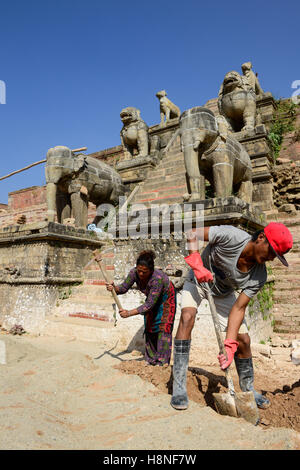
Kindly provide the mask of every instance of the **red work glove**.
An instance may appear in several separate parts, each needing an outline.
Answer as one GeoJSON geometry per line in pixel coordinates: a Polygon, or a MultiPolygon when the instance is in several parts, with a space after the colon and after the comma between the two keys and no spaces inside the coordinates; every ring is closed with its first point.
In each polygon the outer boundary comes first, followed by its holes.
{"type": "Polygon", "coordinates": [[[212,273],[203,266],[203,263],[199,252],[195,252],[184,258],[187,263],[193,270],[196,278],[199,283],[212,281],[213,277],[212,273]]]}
{"type": "Polygon", "coordinates": [[[227,360],[224,354],[219,354],[218,357],[219,362],[222,370],[226,369],[231,363],[233,361],[234,355],[238,347],[239,343],[236,341],[228,339],[227,338],[224,342],[225,349],[227,354],[227,360]]]}

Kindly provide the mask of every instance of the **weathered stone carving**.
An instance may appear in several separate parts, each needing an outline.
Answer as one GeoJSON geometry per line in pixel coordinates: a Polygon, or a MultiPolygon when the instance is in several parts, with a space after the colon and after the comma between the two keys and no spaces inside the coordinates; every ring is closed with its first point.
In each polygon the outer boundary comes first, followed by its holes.
{"type": "Polygon", "coordinates": [[[144,122],[140,116],[140,110],[134,107],[127,107],[122,110],[120,114],[121,119],[123,123],[123,126],[120,133],[121,138],[121,142],[124,149],[130,153],[130,157],[146,157],[149,153],[149,146],[148,125],[144,122]]]}
{"type": "Polygon", "coordinates": [[[205,200],[205,179],[209,180],[214,192],[214,197],[220,197],[224,198],[230,196],[237,191],[238,197],[248,203],[252,203],[252,168],[250,158],[244,148],[227,129],[226,123],[222,117],[216,118],[211,110],[203,107],[194,107],[180,114],[179,129],[174,135],[166,149],[166,153],[179,133],[181,137],[181,145],[184,156],[189,192],[184,199],[191,201],[205,200]]]}
{"type": "Polygon", "coordinates": [[[252,67],[252,63],[250,62],[245,62],[241,67],[243,74],[243,80],[245,87],[249,87],[249,90],[253,91],[258,97],[264,96],[264,92],[261,87],[258,80],[257,75],[253,72],[252,67]]]}
{"type": "Polygon", "coordinates": [[[158,92],[157,91],[156,95],[159,100],[160,104],[160,114],[161,120],[160,125],[163,126],[168,123],[171,119],[178,118],[180,115],[180,110],[178,106],[177,106],[173,103],[167,98],[167,94],[165,90],[162,90],[158,92]]]}
{"type": "Polygon", "coordinates": [[[48,209],[48,222],[54,222],[56,214],[59,224],[72,216],[75,220],[75,227],[86,227],[88,219],[88,202],[90,201],[98,207],[102,203],[118,204],[118,196],[124,195],[125,189],[120,176],[112,167],[101,161],[89,156],[81,154],[77,155],[72,152],[68,147],[61,146],[48,149],[46,166],[45,170],[47,187],[46,194],[48,209]]]}
{"type": "Polygon", "coordinates": [[[253,130],[256,123],[256,95],[252,88],[252,80],[250,84],[247,77],[242,77],[237,71],[231,71],[226,74],[220,89],[218,99],[218,106],[220,114],[224,116],[228,124],[231,131],[235,132],[243,130],[253,130]]]}

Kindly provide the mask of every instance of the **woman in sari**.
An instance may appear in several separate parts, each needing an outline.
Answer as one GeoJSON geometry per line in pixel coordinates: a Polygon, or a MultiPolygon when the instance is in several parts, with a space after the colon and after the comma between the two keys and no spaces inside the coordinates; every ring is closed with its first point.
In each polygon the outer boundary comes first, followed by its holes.
{"type": "Polygon", "coordinates": [[[140,306],[131,310],[120,310],[120,317],[127,318],[140,314],[144,316],[145,336],[145,360],[152,365],[162,365],[170,363],[172,347],[172,334],[176,310],[176,291],[174,286],[165,273],[158,269],[154,269],[154,262],[155,254],[151,251],[143,251],[139,255],[134,268],[130,270],[126,278],[120,285],[116,286],[112,283],[107,283],[107,289],[111,291],[113,287],[118,295],[124,294],[136,283],[137,288],[146,296],[145,302],[140,306]]]}

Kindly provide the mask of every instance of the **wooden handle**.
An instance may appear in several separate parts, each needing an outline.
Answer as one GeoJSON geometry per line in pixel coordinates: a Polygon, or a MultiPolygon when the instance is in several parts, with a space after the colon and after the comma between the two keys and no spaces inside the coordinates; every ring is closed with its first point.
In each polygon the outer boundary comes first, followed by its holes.
{"type": "MultiPolygon", "coordinates": [[[[101,262],[100,261],[96,259],[97,251],[95,251],[93,252],[95,260],[98,264],[100,268],[102,274],[106,282],[109,282],[107,275],[105,271],[102,266],[101,262]]],[[[111,292],[112,295],[117,305],[119,310],[123,310],[122,306],[120,302],[117,294],[114,288],[113,289],[111,292]]]]}
{"type": "MultiPolygon", "coordinates": [[[[219,347],[220,353],[225,355],[226,359],[228,359],[222,336],[221,329],[218,316],[213,298],[208,283],[204,283],[205,287],[205,291],[207,295],[207,299],[209,303],[210,308],[214,326],[216,334],[219,347]]],[[[225,369],[225,374],[228,386],[229,391],[231,395],[235,395],[235,392],[232,378],[231,373],[229,369],[230,366],[225,369]]]]}
{"type": "Polygon", "coordinates": [[[207,283],[206,283],[205,287],[207,294],[207,299],[209,303],[210,308],[213,321],[216,334],[219,347],[221,353],[225,355],[227,358],[227,356],[222,336],[221,331],[219,320],[214,301],[211,294],[210,289],[207,283]]]}

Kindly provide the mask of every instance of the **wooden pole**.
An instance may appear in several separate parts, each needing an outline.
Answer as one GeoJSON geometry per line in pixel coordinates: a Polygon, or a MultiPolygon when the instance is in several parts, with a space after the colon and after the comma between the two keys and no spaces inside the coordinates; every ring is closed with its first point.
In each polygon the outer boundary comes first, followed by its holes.
{"type": "MultiPolygon", "coordinates": [[[[101,263],[98,259],[96,259],[97,254],[98,254],[96,250],[93,252],[95,260],[98,264],[100,268],[102,275],[105,280],[105,281],[109,283],[106,272],[104,270],[101,263]]],[[[114,288],[113,289],[111,292],[112,295],[119,309],[119,310],[123,310],[123,308],[120,302],[116,292],[114,288]]]]}
{"type": "Polygon", "coordinates": [[[25,167],[19,170],[13,172],[7,175],[0,178],[0,181],[5,179],[16,174],[28,169],[32,167],[40,164],[46,162],[46,159],[39,161],[25,167]]]}

